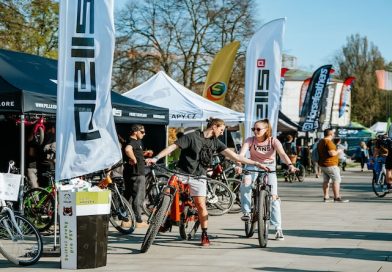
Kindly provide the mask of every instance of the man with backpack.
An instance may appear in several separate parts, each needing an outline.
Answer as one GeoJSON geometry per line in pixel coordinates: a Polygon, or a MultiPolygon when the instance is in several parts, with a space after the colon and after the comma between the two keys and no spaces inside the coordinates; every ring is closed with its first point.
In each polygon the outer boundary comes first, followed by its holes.
{"type": "Polygon", "coordinates": [[[349,202],[348,200],[344,199],[340,196],[340,182],[341,184],[340,168],[338,167],[339,159],[339,154],[343,150],[338,150],[336,146],[333,141],[334,135],[334,131],[331,129],[325,129],[324,132],[324,138],[320,140],[317,145],[318,157],[319,155],[318,163],[321,168],[323,175],[323,188],[324,202],[338,202],[342,203],[349,202]],[[333,201],[329,196],[329,184],[332,183],[332,188],[334,196],[333,201]]]}

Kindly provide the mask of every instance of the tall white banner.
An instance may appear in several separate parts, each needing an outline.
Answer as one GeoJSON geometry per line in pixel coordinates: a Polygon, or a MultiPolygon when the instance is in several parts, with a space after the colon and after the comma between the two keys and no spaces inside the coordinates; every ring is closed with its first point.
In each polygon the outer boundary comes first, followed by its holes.
{"type": "Polygon", "coordinates": [[[59,50],[56,131],[56,181],[71,178],[107,168],[119,161],[121,157],[121,152],[118,142],[112,112],[110,91],[114,45],[114,38],[113,0],[61,0],[60,5],[59,50]]]}
{"type": "Polygon", "coordinates": [[[268,118],[271,123],[273,130],[273,135],[276,136],[280,101],[281,68],[282,64],[282,46],[286,20],[285,18],[280,18],[269,22],[261,27],[253,36],[247,48],[246,63],[245,88],[245,138],[252,136],[251,128],[256,120],[268,118]]]}

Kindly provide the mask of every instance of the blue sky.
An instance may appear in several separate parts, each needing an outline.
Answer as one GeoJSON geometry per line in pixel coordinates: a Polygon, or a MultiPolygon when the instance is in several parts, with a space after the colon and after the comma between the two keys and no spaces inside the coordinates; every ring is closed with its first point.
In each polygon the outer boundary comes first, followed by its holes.
{"type": "MultiPolygon", "coordinates": [[[[370,42],[377,46],[382,55],[388,62],[392,61],[392,0],[256,0],[258,5],[256,14],[259,21],[265,23],[276,18],[287,17],[286,32],[284,39],[284,52],[297,57],[297,64],[300,68],[311,71],[322,65],[330,63],[333,57],[346,43],[346,38],[352,34],[359,33],[362,37],[366,36],[370,42]]],[[[129,0],[115,0],[115,8],[120,8],[129,0]]]]}

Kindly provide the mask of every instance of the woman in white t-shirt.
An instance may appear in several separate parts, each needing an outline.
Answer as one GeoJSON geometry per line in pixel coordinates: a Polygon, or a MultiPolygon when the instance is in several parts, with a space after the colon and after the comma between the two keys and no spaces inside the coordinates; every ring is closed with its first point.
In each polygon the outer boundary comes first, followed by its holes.
{"type": "MultiPolygon", "coordinates": [[[[281,160],[288,165],[289,171],[294,172],[296,169],[285,152],[281,143],[277,138],[273,138],[271,125],[268,119],[265,119],[256,121],[252,129],[254,136],[246,139],[240,151],[240,156],[244,156],[248,151],[250,154],[250,158],[255,161],[260,162],[263,166],[267,167],[272,171],[276,171],[276,152],[278,153],[281,160]]],[[[272,226],[276,227],[276,240],[283,240],[284,238],[282,229],[281,218],[280,201],[277,190],[277,177],[275,172],[269,174],[268,179],[269,185],[271,185],[272,203],[271,219],[270,221],[272,226]]],[[[257,178],[257,173],[251,172],[251,175],[245,175],[241,184],[240,190],[241,192],[241,204],[244,215],[240,218],[244,221],[250,220],[251,203],[252,193],[252,182],[257,178]]],[[[254,169],[250,166],[247,166],[248,169],[254,169]]],[[[240,167],[237,171],[241,172],[240,167]]],[[[238,166],[242,166],[239,162],[238,166]]]]}

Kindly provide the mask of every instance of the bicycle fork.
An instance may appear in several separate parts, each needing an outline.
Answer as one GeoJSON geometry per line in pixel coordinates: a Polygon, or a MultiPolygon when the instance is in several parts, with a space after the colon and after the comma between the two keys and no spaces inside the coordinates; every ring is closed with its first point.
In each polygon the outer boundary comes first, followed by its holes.
{"type": "MultiPolygon", "coordinates": [[[[18,225],[15,218],[14,213],[9,207],[4,206],[3,209],[6,213],[8,213],[10,219],[12,224],[16,230],[18,235],[20,235],[20,237],[23,237],[23,234],[18,225]]],[[[5,229],[6,229],[9,235],[12,239],[14,241],[19,240],[15,237],[14,233],[11,232],[12,227],[8,224],[7,220],[4,220],[5,229]]]]}

